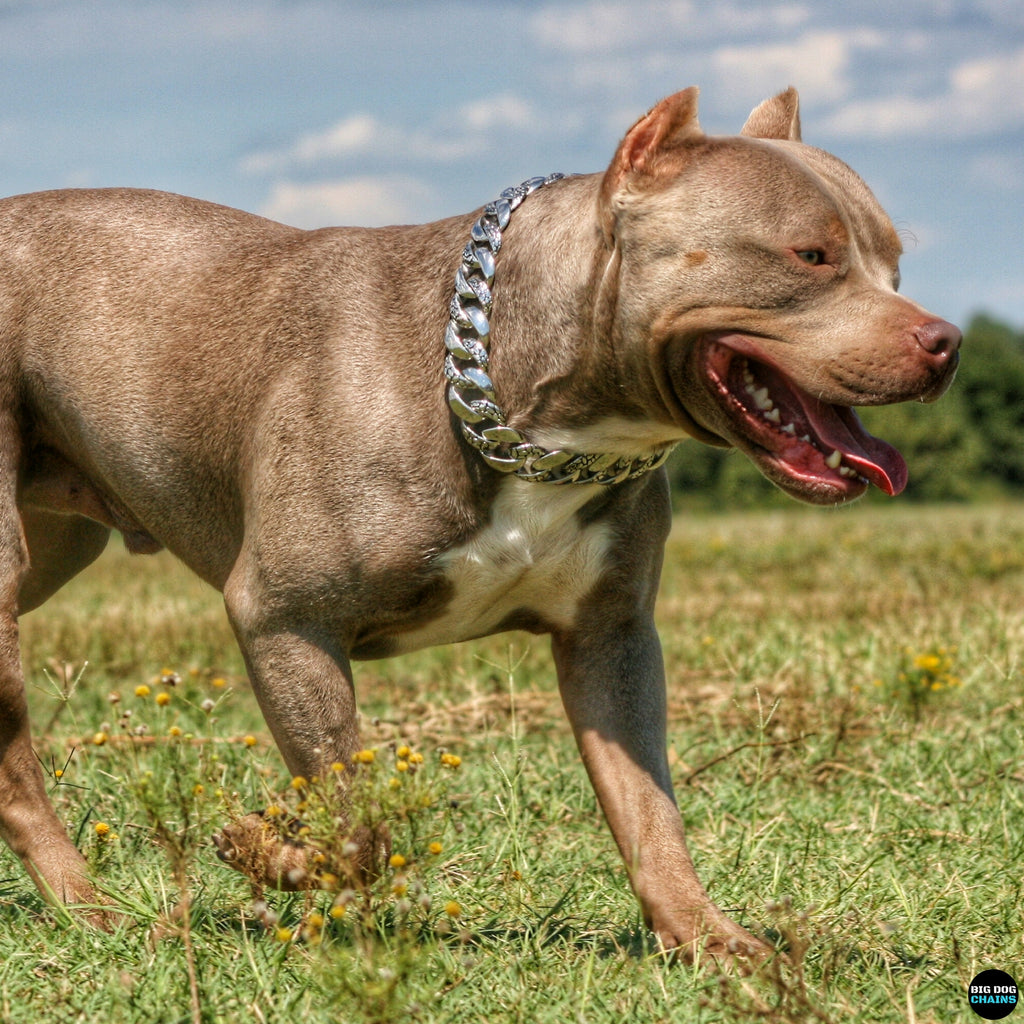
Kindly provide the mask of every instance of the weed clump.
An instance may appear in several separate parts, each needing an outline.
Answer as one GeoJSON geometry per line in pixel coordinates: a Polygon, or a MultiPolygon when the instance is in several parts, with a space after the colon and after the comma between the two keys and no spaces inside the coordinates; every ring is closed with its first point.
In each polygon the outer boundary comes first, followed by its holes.
{"type": "Polygon", "coordinates": [[[880,687],[892,703],[896,703],[909,711],[915,721],[919,721],[925,707],[941,699],[942,695],[960,687],[963,680],[954,672],[957,646],[934,646],[921,651],[905,648],[898,668],[889,680],[876,680],[876,686],[880,687]]]}

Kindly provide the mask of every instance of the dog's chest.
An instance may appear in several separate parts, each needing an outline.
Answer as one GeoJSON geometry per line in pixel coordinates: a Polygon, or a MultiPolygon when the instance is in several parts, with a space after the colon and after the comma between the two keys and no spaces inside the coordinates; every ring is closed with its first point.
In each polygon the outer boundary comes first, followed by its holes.
{"type": "Polygon", "coordinates": [[[441,555],[438,561],[452,590],[452,597],[437,617],[396,637],[399,649],[405,651],[487,635],[517,614],[531,614],[551,628],[566,629],[574,624],[580,600],[594,587],[603,571],[609,546],[610,529],[604,521],[582,525],[576,513],[593,495],[593,487],[558,487],[510,478],[503,482],[489,521],[471,540],[441,555]]]}

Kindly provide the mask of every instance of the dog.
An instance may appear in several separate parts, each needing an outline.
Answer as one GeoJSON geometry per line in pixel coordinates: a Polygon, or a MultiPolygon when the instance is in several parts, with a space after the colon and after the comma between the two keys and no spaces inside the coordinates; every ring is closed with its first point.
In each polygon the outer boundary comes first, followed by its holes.
{"type": "Polygon", "coordinates": [[[898,494],[908,474],[900,454],[864,430],[852,407],[938,398],[953,379],[961,332],[897,292],[901,239],[867,187],[840,159],[801,142],[797,93],[791,89],[757,106],[737,137],[707,137],[698,122],[696,88],[663,99],[625,135],[605,173],[529,180],[479,211],[420,226],[303,231],[199,200],[134,189],[52,191],[0,201],[0,832],[46,897],[72,905],[97,904],[85,863],[56,817],[31,745],[16,623],[99,555],[115,528],[133,553],[168,549],[221,593],[261,709],[290,772],[309,778],[359,750],[351,662],[517,629],[549,634],[562,697],[579,749],[647,922],[662,946],[692,957],[763,956],[768,947],[717,908],[697,877],[686,843],[666,757],[666,700],[662,653],[652,618],[671,510],[664,457],[683,438],[741,449],[772,482],[798,499],[826,506],[853,500],[872,485],[898,494]]]}

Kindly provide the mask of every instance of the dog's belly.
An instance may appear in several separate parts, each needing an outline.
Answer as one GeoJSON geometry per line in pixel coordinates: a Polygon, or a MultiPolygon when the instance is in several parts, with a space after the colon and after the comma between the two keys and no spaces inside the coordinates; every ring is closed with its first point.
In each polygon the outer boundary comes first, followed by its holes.
{"type": "Polygon", "coordinates": [[[607,523],[599,522],[582,525],[576,513],[594,495],[595,487],[554,488],[509,477],[492,508],[491,521],[468,542],[441,555],[439,562],[453,595],[438,616],[391,637],[392,654],[484,636],[519,621],[532,621],[544,629],[567,629],[573,625],[581,599],[595,586],[603,571],[611,537],[607,523]]]}

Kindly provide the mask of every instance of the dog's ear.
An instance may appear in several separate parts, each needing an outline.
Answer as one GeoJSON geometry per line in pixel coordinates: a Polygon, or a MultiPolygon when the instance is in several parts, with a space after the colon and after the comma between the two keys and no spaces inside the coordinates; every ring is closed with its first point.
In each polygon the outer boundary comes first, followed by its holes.
{"type": "Polygon", "coordinates": [[[679,154],[685,145],[704,138],[697,116],[698,88],[690,87],[664,99],[653,108],[632,127],[621,142],[604,176],[601,191],[601,217],[606,236],[610,237],[614,219],[612,200],[630,178],[637,177],[655,178],[661,175],[678,173],[679,161],[658,159],[670,153],[679,154]]]}
{"type": "Polygon", "coordinates": [[[741,131],[742,135],[759,138],[786,140],[799,142],[801,139],[798,92],[792,87],[774,97],[763,102],[752,111],[741,131]]]}

